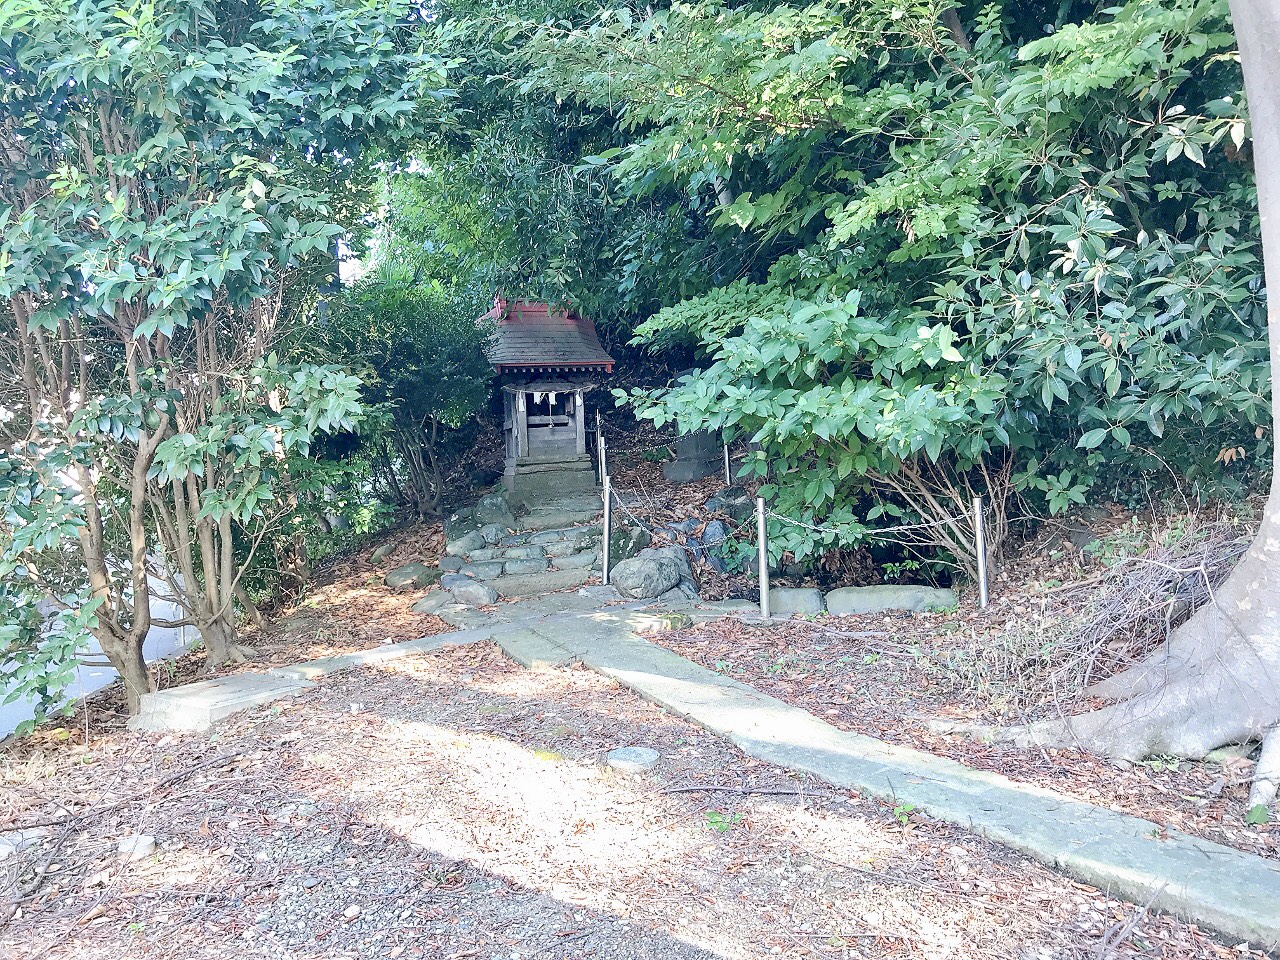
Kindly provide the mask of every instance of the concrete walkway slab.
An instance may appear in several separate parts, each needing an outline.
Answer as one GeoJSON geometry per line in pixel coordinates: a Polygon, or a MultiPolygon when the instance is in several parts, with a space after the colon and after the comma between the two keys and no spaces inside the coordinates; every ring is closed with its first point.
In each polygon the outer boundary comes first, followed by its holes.
{"type": "Polygon", "coordinates": [[[242,673],[179,686],[144,695],[139,714],[128,721],[130,729],[146,731],[180,730],[185,731],[202,731],[210,729],[220,720],[241,710],[291,696],[313,685],[305,679],[253,673],[242,673]]]}
{"type": "MultiPolygon", "coordinates": [[[[1111,894],[1173,913],[1266,949],[1280,949],[1280,864],[1058,794],[929,754],[841,730],[804,711],[698,665],[635,634],[645,615],[614,609],[593,617],[583,630],[530,628],[541,637],[545,660],[578,660],[630,687],[643,696],[728,739],[752,757],[784,767],[809,772],[835,785],[901,803],[911,803],[930,816],[952,823],[1046,863],[1111,894]]],[[[510,634],[493,637],[505,647],[510,634]]]]}

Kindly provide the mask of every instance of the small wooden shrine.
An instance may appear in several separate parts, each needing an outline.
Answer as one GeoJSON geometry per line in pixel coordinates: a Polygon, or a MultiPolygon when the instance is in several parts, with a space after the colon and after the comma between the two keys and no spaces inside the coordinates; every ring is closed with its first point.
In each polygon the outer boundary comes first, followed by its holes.
{"type": "Polygon", "coordinates": [[[552,308],[546,303],[498,298],[493,309],[479,319],[495,329],[485,353],[499,375],[503,397],[505,457],[504,484],[517,500],[530,500],[588,491],[596,487],[595,468],[587,446],[586,394],[596,385],[597,378],[612,372],[614,359],[602,348],[592,322],[572,311],[552,308]]]}

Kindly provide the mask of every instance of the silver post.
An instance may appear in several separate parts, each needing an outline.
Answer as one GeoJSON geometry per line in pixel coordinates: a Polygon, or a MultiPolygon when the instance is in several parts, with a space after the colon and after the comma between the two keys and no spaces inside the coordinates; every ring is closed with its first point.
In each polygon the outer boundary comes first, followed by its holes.
{"type": "Polygon", "coordinates": [[[610,570],[611,511],[612,513],[611,502],[612,497],[611,488],[611,478],[606,474],[603,480],[603,506],[602,571],[602,583],[608,585],[610,570]]]}
{"type": "Polygon", "coordinates": [[[726,442],[723,447],[724,473],[724,477],[725,485],[728,486],[732,485],[729,446],[726,442]]]}
{"type": "Polygon", "coordinates": [[[756,502],[757,508],[757,520],[760,603],[761,617],[766,620],[770,619],[769,585],[769,565],[765,505],[763,497],[758,497],[756,502]]]}
{"type": "Polygon", "coordinates": [[[973,502],[975,541],[977,556],[977,570],[980,608],[985,609],[988,604],[987,557],[983,504],[982,496],[976,496],[973,502]]]}
{"type": "Polygon", "coordinates": [[[605,462],[604,440],[600,413],[597,408],[596,415],[597,443],[598,461],[598,470],[601,483],[603,483],[606,471],[605,462]]]}

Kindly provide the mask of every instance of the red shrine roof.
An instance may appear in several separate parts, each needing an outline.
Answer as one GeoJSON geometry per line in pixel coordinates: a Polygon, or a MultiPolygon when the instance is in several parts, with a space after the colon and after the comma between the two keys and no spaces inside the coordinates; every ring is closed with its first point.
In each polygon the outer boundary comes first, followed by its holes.
{"type": "Polygon", "coordinates": [[[486,348],[486,356],[499,373],[515,370],[561,370],[600,369],[611,374],[614,360],[601,346],[592,321],[569,310],[552,309],[546,303],[498,298],[493,308],[479,319],[495,323],[496,332],[486,348]]]}

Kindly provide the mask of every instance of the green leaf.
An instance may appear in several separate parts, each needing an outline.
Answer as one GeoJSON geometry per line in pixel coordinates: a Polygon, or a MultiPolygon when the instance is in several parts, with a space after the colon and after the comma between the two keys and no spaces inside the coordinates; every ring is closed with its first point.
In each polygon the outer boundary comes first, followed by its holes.
{"type": "Polygon", "coordinates": [[[1105,439],[1109,432],[1107,428],[1096,428],[1085,433],[1080,439],[1077,444],[1077,448],[1090,449],[1098,447],[1105,439]]]}

